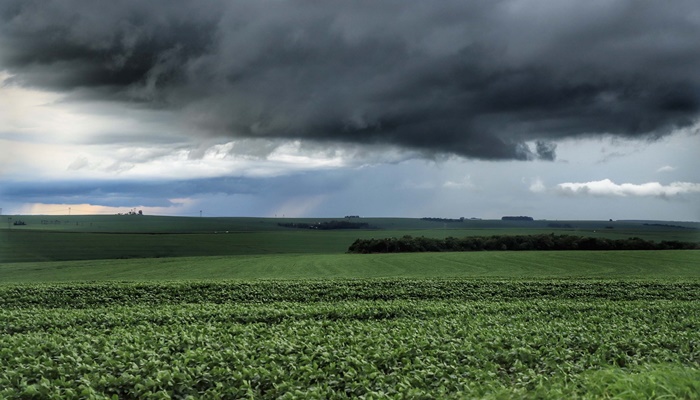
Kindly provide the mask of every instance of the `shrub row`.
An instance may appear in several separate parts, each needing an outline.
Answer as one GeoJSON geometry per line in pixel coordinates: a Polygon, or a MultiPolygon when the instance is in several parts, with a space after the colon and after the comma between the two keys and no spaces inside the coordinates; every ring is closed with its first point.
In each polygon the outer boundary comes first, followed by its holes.
{"type": "Polygon", "coordinates": [[[636,237],[625,239],[612,239],[566,235],[542,234],[540,235],[494,236],[484,237],[466,237],[460,238],[448,237],[444,239],[406,236],[400,238],[358,239],[348,248],[348,253],[384,253],[417,252],[470,251],[547,250],[675,250],[700,249],[700,243],[673,241],[666,241],[656,242],[644,240],[636,237]]]}

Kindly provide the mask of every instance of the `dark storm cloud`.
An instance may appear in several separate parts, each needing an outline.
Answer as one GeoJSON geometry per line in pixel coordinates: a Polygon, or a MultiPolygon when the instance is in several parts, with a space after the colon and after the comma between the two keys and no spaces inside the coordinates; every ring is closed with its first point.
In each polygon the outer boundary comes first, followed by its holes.
{"type": "Polygon", "coordinates": [[[110,2],[7,0],[0,5],[0,67],[9,70],[21,84],[84,93],[175,110],[197,131],[213,136],[298,139],[337,143],[390,144],[432,155],[444,153],[483,159],[555,159],[555,141],[575,136],[610,135],[631,138],[656,138],[696,121],[700,108],[700,28],[696,0],[667,2],[637,1],[585,2],[571,1],[370,1],[348,2],[276,1],[132,1],[110,2]]]}
{"type": "Polygon", "coordinates": [[[154,79],[165,85],[170,80],[175,81],[178,76],[178,63],[200,56],[206,52],[215,34],[215,10],[204,10],[192,1],[168,1],[167,3],[126,1],[115,3],[94,3],[82,1],[7,1],[0,5],[2,20],[3,48],[0,54],[3,66],[18,74],[23,83],[55,89],[96,88],[125,89],[131,85],[142,84],[154,79]]]}

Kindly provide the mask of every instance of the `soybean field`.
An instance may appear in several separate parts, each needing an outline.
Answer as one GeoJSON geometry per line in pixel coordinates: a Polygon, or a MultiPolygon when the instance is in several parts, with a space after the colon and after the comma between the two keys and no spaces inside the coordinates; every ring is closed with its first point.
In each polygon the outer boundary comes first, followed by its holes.
{"type": "Polygon", "coordinates": [[[11,398],[404,398],[695,398],[700,392],[700,282],[539,279],[541,280],[377,279],[365,280],[221,282],[35,284],[0,286],[0,366],[0,397],[11,398]]]}

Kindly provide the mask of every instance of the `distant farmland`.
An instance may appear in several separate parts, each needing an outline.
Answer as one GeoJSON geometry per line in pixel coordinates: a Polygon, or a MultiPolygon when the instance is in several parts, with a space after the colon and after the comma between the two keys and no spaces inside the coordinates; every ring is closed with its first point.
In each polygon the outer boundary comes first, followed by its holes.
{"type": "Polygon", "coordinates": [[[357,224],[367,224],[371,229],[354,229],[318,230],[284,227],[279,224],[303,224],[310,225],[339,220],[331,218],[301,219],[266,218],[198,218],[126,215],[122,216],[14,216],[27,224],[0,230],[0,262],[75,260],[257,254],[333,254],[344,253],[355,239],[388,238],[406,236],[437,238],[512,234],[521,235],[549,233],[620,239],[635,237],[652,241],[672,240],[692,242],[700,242],[700,224],[685,224],[633,222],[587,221],[526,221],[466,220],[457,223],[405,218],[353,218],[347,220],[357,224]]]}

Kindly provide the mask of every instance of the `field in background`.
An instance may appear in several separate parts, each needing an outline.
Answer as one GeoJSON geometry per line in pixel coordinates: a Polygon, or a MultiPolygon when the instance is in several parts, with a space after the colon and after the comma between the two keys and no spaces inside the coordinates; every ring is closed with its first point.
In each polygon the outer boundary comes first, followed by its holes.
{"type": "Polygon", "coordinates": [[[521,252],[462,252],[440,253],[356,254],[291,254],[190,257],[147,259],[38,262],[10,263],[0,266],[0,283],[128,280],[133,281],[208,280],[311,279],[367,279],[401,277],[410,278],[508,278],[531,279],[553,278],[584,279],[604,278],[662,280],[700,279],[700,251],[623,251],[605,252],[583,251],[521,252]]]}
{"type": "Polygon", "coordinates": [[[682,235],[695,232],[700,229],[700,222],[637,221],[584,221],[550,220],[514,221],[467,219],[461,222],[447,222],[426,220],[415,218],[270,218],[244,217],[208,217],[204,218],[190,217],[123,215],[86,215],[68,216],[14,215],[12,216],[0,216],[0,229],[7,229],[7,218],[11,218],[10,222],[23,221],[26,225],[8,227],[13,230],[35,230],[81,232],[134,233],[209,233],[218,232],[285,231],[290,229],[278,225],[288,223],[314,223],[340,220],[359,223],[367,223],[375,230],[420,230],[453,229],[480,230],[524,229],[564,231],[604,231],[612,235],[624,234],[631,232],[666,235],[672,232],[682,235]]]}
{"type": "Polygon", "coordinates": [[[700,223],[686,223],[627,221],[528,221],[468,220],[461,222],[439,222],[405,218],[353,218],[346,221],[370,224],[371,229],[323,230],[298,229],[281,227],[279,223],[313,223],[335,220],[331,218],[299,219],[269,218],[214,218],[168,217],[126,215],[122,216],[20,216],[7,217],[27,224],[19,226],[0,225],[0,262],[77,260],[196,256],[270,254],[343,254],[355,239],[398,237],[406,235],[440,238],[471,236],[550,233],[623,239],[634,237],[655,241],[674,240],[700,242],[700,223]]]}

